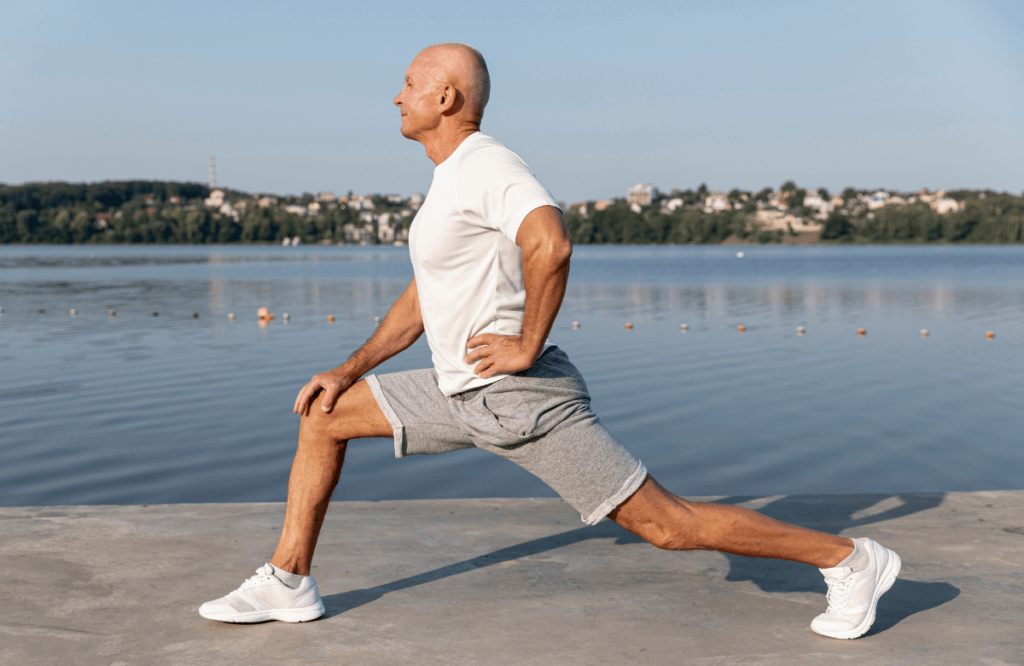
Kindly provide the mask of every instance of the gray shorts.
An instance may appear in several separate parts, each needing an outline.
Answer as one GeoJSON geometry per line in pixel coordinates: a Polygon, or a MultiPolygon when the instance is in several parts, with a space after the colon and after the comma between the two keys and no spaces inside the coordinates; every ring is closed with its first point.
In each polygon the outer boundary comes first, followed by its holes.
{"type": "Polygon", "coordinates": [[[500,455],[540,478],[578,511],[586,524],[595,524],[634,493],[648,476],[646,468],[611,436],[590,408],[590,396],[582,376],[560,348],[549,346],[531,368],[482,387],[446,397],[439,389],[433,368],[366,377],[375,399],[393,429],[396,456],[439,453],[475,447],[500,455]]]}

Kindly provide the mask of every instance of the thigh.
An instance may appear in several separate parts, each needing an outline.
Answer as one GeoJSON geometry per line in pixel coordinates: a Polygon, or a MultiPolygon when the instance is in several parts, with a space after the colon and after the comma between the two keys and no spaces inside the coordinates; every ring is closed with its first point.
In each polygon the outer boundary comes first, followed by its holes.
{"type": "Polygon", "coordinates": [[[402,458],[408,455],[443,453],[473,447],[474,443],[459,421],[455,419],[449,407],[450,399],[442,393],[438,386],[436,373],[430,369],[367,376],[367,381],[375,399],[391,427],[390,434],[393,434],[396,458],[402,458]]]}
{"type": "Polygon", "coordinates": [[[583,521],[588,524],[596,524],[633,495],[647,477],[647,468],[613,437],[590,410],[588,401],[580,401],[575,412],[562,425],[539,437],[514,446],[497,446],[477,443],[479,447],[501,456],[516,463],[546,483],[579,512],[583,521]]]}
{"type": "Polygon", "coordinates": [[[319,392],[311,402],[306,414],[302,416],[302,429],[315,429],[317,433],[338,441],[370,437],[390,437],[392,428],[377,402],[366,380],[360,380],[338,396],[333,409],[329,412],[324,412],[322,408],[323,391],[319,392]]]}

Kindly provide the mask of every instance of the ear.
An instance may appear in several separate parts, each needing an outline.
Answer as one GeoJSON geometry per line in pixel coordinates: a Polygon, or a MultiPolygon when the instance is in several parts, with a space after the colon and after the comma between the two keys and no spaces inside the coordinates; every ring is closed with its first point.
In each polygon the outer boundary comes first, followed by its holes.
{"type": "Polygon", "coordinates": [[[449,84],[445,84],[441,89],[441,95],[439,101],[443,113],[449,110],[453,105],[455,101],[457,93],[455,89],[449,84]]]}
{"type": "Polygon", "coordinates": [[[442,115],[452,115],[458,113],[462,108],[464,103],[464,99],[459,91],[449,84],[445,84],[442,89],[440,104],[442,115]]]}

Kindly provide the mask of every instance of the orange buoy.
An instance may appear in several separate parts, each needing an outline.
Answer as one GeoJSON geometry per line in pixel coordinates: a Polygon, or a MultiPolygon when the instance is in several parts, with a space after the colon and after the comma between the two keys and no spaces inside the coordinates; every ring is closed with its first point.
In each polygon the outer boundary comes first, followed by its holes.
{"type": "Polygon", "coordinates": [[[738,326],[737,327],[737,331],[742,333],[746,331],[746,327],[744,325],[740,325],[738,326]]]}
{"type": "Polygon", "coordinates": [[[801,326],[796,328],[796,333],[799,335],[804,335],[806,331],[805,327],[801,326]]]}
{"type": "Polygon", "coordinates": [[[986,334],[985,333],[987,339],[993,339],[995,336],[994,332],[990,331],[987,331],[986,334]]]}
{"type": "Polygon", "coordinates": [[[116,311],[112,309],[108,311],[108,315],[111,317],[117,316],[116,315],[116,311]]]}
{"type": "Polygon", "coordinates": [[[926,329],[921,329],[918,334],[922,337],[928,337],[930,332],[926,329]]]}
{"type": "Polygon", "coordinates": [[[335,321],[335,317],[334,315],[330,315],[327,317],[327,321],[332,323],[335,321]]]}
{"type": "Polygon", "coordinates": [[[680,326],[680,330],[683,332],[687,332],[689,328],[690,327],[686,324],[681,324],[680,326]]]}
{"type": "Polygon", "coordinates": [[[625,325],[626,330],[632,330],[633,328],[633,324],[629,322],[628,321],[625,325]]]}
{"type": "Polygon", "coordinates": [[[263,319],[270,317],[270,313],[267,307],[260,307],[257,312],[258,318],[263,319]]]}
{"type": "Polygon", "coordinates": [[[866,334],[866,329],[862,328],[858,328],[857,330],[857,334],[860,336],[865,336],[866,334]]]}

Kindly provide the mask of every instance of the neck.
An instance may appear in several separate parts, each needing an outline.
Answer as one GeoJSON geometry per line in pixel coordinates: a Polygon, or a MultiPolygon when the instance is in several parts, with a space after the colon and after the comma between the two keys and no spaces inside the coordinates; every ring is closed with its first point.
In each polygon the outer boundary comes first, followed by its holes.
{"type": "Polygon", "coordinates": [[[450,128],[440,127],[429,136],[418,139],[426,150],[428,158],[437,166],[450,157],[466,138],[479,131],[479,123],[463,123],[458,126],[450,128]]]}

